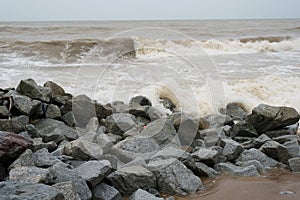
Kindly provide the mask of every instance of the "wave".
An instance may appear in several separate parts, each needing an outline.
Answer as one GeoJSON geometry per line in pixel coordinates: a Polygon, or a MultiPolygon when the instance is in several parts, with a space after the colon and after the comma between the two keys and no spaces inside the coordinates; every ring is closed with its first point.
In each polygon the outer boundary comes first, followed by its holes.
{"type": "Polygon", "coordinates": [[[289,29],[290,30],[300,30],[300,26],[296,27],[289,29]]]}
{"type": "Polygon", "coordinates": [[[260,37],[246,38],[240,39],[240,42],[243,43],[253,43],[258,42],[267,41],[271,43],[277,43],[287,40],[291,40],[291,37],[289,36],[270,36],[268,37],[260,37]]]}
{"type": "Polygon", "coordinates": [[[2,53],[7,55],[12,54],[17,54],[17,57],[24,58],[29,58],[33,61],[46,61],[53,64],[78,63],[103,61],[105,58],[106,60],[117,59],[127,57],[132,58],[136,56],[135,52],[134,43],[133,39],[127,38],[116,38],[118,39],[105,40],[89,39],[67,40],[45,41],[36,41],[30,42],[24,41],[0,42],[0,48],[2,53]]]}

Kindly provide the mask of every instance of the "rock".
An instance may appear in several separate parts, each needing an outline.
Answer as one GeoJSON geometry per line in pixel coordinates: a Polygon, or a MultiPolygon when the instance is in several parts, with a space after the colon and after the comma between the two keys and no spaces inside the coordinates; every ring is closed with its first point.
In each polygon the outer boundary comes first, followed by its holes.
{"type": "Polygon", "coordinates": [[[260,104],[252,110],[252,114],[247,117],[247,121],[253,125],[257,131],[257,132],[262,133],[269,131],[275,130],[281,128],[294,124],[298,122],[300,117],[298,112],[293,108],[287,107],[275,107],[263,104],[260,104]]]}
{"type": "Polygon", "coordinates": [[[289,159],[288,163],[290,168],[293,172],[299,173],[300,171],[300,159],[298,156],[297,158],[293,158],[289,159]]]}
{"type": "Polygon", "coordinates": [[[159,191],[163,193],[184,195],[194,193],[199,189],[202,189],[203,187],[201,179],[196,176],[183,164],[175,158],[171,158],[164,160],[156,160],[151,162],[147,165],[147,169],[154,173],[157,180],[157,187],[159,191]]]}
{"type": "Polygon", "coordinates": [[[9,164],[21,155],[24,151],[32,146],[32,141],[29,140],[19,135],[13,133],[1,132],[0,133],[0,161],[4,163],[9,165],[9,164]]]}
{"type": "Polygon", "coordinates": [[[221,128],[212,128],[208,129],[202,130],[199,131],[200,137],[204,139],[205,146],[207,147],[211,147],[215,145],[216,145],[219,140],[219,139],[227,137],[225,135],[225,134],[221,128]]]}
{"type": "Polygon", "coordinates": [[[35,100],[33,102],[30,97],[19,95],[15,95],[13,96],[12,96],[14,108],[20,112],[21,114],[28,115],[28,116],[33,114],[38,108],[40,106],[40,102],[35,100]]]}
{"type": "Polygon", "coordinates": [[[230,116],[233,120],[237,120],[241,121],[246,119],[247,115],[247,113],[246,111],[240,103],[230,103],[228,104],[227,104],[226,108],[221,109],[220,112],[221,113],[225,115],[226,115],[230,116]]]}
{"type": "Polygon", "coordinates": [[[128,137],[135,136],[141,133],[142,129],[141,131],[141,128],[135,127],[125,132],[123,135],[124,138],[128,137]]]}
{"type": "Polygon", "coordinates": [[[175,117],[174,121],[174,125],[177,131],[180,142],[182,146],[190,146],[196,138],[199,124],[194,120],[189,118],[188,116],[181,114],[182,115],[178,115],[178,117],[175,117]]]}
{"type": "Polygon", "coordinates": [[[154,188],[150,188],[146,191],[149,193],[155,196],[156,197],[160,197],[160,193],[155,189],[154,188]]]}
{"type": "Polygon", "coordinates": [[[49,151],[53,151],[57,149],[57,144],[53,141],[52,141],[45,143],[42,141],[42,138],[35,138],[31,141],[33,141],[33,144],[31,148],[33,152],[35,152],[41,149],[45,148],[49,150],[49,151]]]}
{"type": "Polygon", "coordinates": [[[156,197],[153,195],[144,190],[140,189],[139,189],[133,193],[130,197],[129,200],[147,200],[145,199],[150,200],[163,200],[163,198],[160,198],[156,197]]]}
{"type": "Polygon", "coordinates": [[[11,132],[18,133],[24,130],[25,126],[25,125],[29,123],[29,117],[24,115],[20,115],[22,116],[12,117],[12,119],[0,119],[0,130],[3,131],[7,131],[11,132]]]}
{"type": "Polygon", "coordinates": [[[4,117],[4,118],[8,117],[10,113],[9,112],[9,111],[6,106],[0,106],[0,117],[4,117]]]}
{"type": "Polygon", "coordinates": [[[287,164],[289,159],[291,158],[291,156],[288,151],[286,147],[274,141],[268,141],[263,145],[261,146],[259,150],[263,152],[265,154],[271,158],[272,158],[280,162],[287,164]]]}
{"type": "Polygon", "coordinates": [[[81,200],[89,200],[92,198],[92,194],[87,185],[85,180],[80,177],[77,173],[71,170],[67,169],[65,165],[59,164],[57,164],[48,169],[50,170],[50,171],[53,175],[54,179],[54,183],[58,183],[70,181],[73,182],[77,193],[79,194],[81,200]]]}
{"type": "Polygon", "coordinates": [[[166,109],[171,110],[169,111],[174,112],[176,108],[176,104],[170,99],[165,97],[164,98],[160,97],[160,102],[164,107],[166,109]]]}
{"type": "Polygon", "coordinates": [[[62,115],[66,114],[67,113],[72,111],[73,109],[73,103],[72,99],[67,99],[69,100],[66,100],[64,104],[60,107],[62,115]]]}
{"type": "Polygon", "coordinates": [[[144,159],[140,157],[137,157],[137,158],[128,163],[124,164],[122,167],[122,168],[127,167],[138,166],[146,168],[144,167],[146,167],[146,163],[144,159]]]}
{"type": "Polygon", "coordinates": [[[151,119],[149,120],[154,121],[161,118],[163,115],[164,114],[157,109],[153,107],[149,107],[147,111],[147,116],[151,119]]]}
{"type": "Polygon", "coordinates": [[[87,130],[91,132],[97,132],[99,126],[99,122],[97,117],[92,117],[94,118],[91,118],[86,127],[87,130]]]}
{"type": "Polygon", "coordinates": [[[191,155],[195,162],[202,162],[208,165],[213,165],[219,162],[219,158],[220,154],[218,151],[204,148],[202,148],[193,153],[191,155]]]}
{"type": "Polygon", "coordinates": [[[263,134],[261,135],[253,141],[253,143],[255,147],[256,148],[258,149],[259,148],[265,143],[268,141],[269,141],[273,140],[267,136],[268,135],[263,134]]]}
{"type": "Polygon", "coordinates": [[[80,200],[80,198],[76,191],[76,189],[74,183],[70,181],[65,182],[57,183],[51,186],[54,188],[55,188],[63,194],[65,200],[80,200]]]}
{"type": "Polygon", "coordinates": [[[125,102],[119,101],[113,101],[111,107],[112,105],[112,113],[128,113],[129,107],[129,105],[124,103],[125,102]]]}
{"type": "Polygon", "coordinates": [[[240,156],[237,160],[238,161],[242,162],[246,162],[252,160],[256,160],[260,162],[263,166],[265,168],[269,168],[276,167],[278,164],[279,163],[275,160],[269,157],[260,151],[256,149],[252,148],[253,149],[246,150],[242,152],[240,156]]]}
{"type": "Polygon", "coordinates": [[[189,153],[181,149],[170,146],[170,147],[163,148],[163,149],[159,151],[151,158],[152,160],[157,159],[163,159],[175,158],[181,161],[185,161],[185,160],[189,159],[190,155],[189,153]]]}
{"type": "Polygon", "coordinates": [[[70,111],[68,112],[61,117],[62,121],[67,125],[71,127],[74,127],[76,123],[75,117],[72,111],[70,111]]]}
{"type": "Polygon", "coordinates": [[[67,126],[63,122],[52,119],[46,118],[47,119],[42,119],[38,121],[35,125],[36,128],[38,133],[43,139],[44,142],[54,141],[54,142],[58,143],[65,139],[70,140],[74,140],[78,138],[78,134],[76,130],[67,126]]]}
{"type": "Polygon", "coordinates": [[[4,167],[3,163],[0,163],[0,182],[4,180],[5,179],[7,179],[5,178],[9,175],[7,175],[7,171],[6,167],[4,167]]]}
{"type": "Polygon", "coordinates": [[[33,153],[32,157],[33,163],[34,161],[35,166],[39,167],[46,168],[50,167],[58,163],[63,163],[58,158],[49,153],[47,149],[46,148],[38,150],[34,153],[33,153]]]}
{"type": "Polygon", "coordinates": [[[217,177],[219,174],[218,172],[204,164],[205,163],[199,162],[195,162],[195,166],[193,170],[196,175],[199,176],[204,176],[208,177],[213,178],[217,177]]]}
{"type": "Polygon", "coordinates": [[[107,177],[111,184],[121,192],[121,194],[125,195],[129,195],[136,191],[136,190],[140,188],[142,189],[155,188],[156,186],[156,180],[154,174],[152,173],[148,170],[142,167],[136,166],[132,166],[134,167],[130,167],[122,168],[114,172],[107,177]]]}
{"type": "Polygon", "coordinates": [[[33,166],[35,165],[33,159],[33,152],[29,149],[28,149],[20,155],[9,167],[9,169],[11,169],[24,166],[33,166]]]}
{"type": "Polygon", "coordinates": [[[244,150],[244,149],[240,144],[233,140],[229,139],[222,139],[221,141],[223,142],[220,142],[225,144],[221,144],[221,148],[222,146],[223,148],[222,154],[226,157],[228,161],[233,161],[239,157],[240,155],[244,150]]]}
{"type": "Polygon", "coordinates": [[[94,143],[90,142],[85,139],[80,138],[78,139],[73,141],[67,144],[64,148],[65,154],[71,156],[76,159],[81,160],[97,159],[98,158],[103,154],[103,150],[101,146],[94,143]]]}
{"type": "Polygon", "coordinates": [[[47,109],[45,115],[46,118],[56,119],[61,117],[61,112],[58,106],[53,104],[51,104],[47,106],[47,109]]]}
{"type": "Polygon", "coordinates": [[[256,130],[253,125],[247,122],[243,121],[241,122],[236,123],[238,124],[233,125],[231,132],[231,137],[258,137],[258,134],[256,130]]]}
{"type": "Polygon", "coordinates": [[[173,144],[176,145],[180,145],[180,143],[178,137],[178,136],[171,120],[165,119],[162,118],[148,124],[146,128],[141,132],[139,136],[142,137],[153,138],[157,143],[159,145],[162,147],[173,144]]]}
{"type": "Polygon", "coordinates": [[[99,103],[95,103],[95,109],[96,115],[98,119],[98,120],[105,119],[113,113],[112,110],[112,108],[108,106],[104,105],[102,105],[99,103]]]}
{"type": "Polygon", "coordinates": [[[300,148],[299,144],[297,140],[291,140],[293,141],[289,141],[283,144],[286,148],[288,152],[288,154],[292,157],[300,157],[300,148]]]}
{"type": "Polygon", "coordinates": [[[286,135],[296,135],[298,131],[299,124],[297,122],[297,124],[289,126],[283,128],[270,131],[265,132],[265,134],[271,138],[274,138],[286,135]]]}
{"type": "Polygon", "coordinates": [[[50,200],[64,200],[64,197],[62,193],[61,193],[56,189],[50,186],[42,184],[28,183],[24,183],[5,181],[7,182],[0,182],[0,199],[7,200],[12,200],[10,199],[19,200],[31,200],[35,199],[50,200]]]}
{"type": "Polygon", "coordinates": [[[211,114],[204,117],[204,118],[210,125],[210,127],[214,127],[216,128],[221,127],[227,125],[228,125],[232,126],[234,123],[231,117],[225,115],[219,114],[211,114]]]}
{"type": "Polygon", "coordinates": [[[140,117],[148,119],[150,119],[148,115],[148,109],[151,107],[147,106],[142,106],[138,104],[130,104],[129,109],[129,113],[135,116],[136,117],[140,117]]]}
{"type": "Polygon", "coordinates": [[[40,137],[34,125],[32,124],[27,124],[25,127],[25,131],[29,134],[31,138],[36,138],[40,137]]]}
{"type": "Polygon", "coordinates": [[[34,80],[30,79],[25,79],[27,80],[21,80],[19,84],[16,89],[20,94],[25,95],[31,98],[36,99],[40,99],[49,102],[51,97],[51,92],[52,94],[51,88],[47,87],[42,87],[38,86],[34,80]]]}
{"type": "Polygon", "coordinates": [[[74,171],[78,174],[92,186],[92,188],[93,188],[103,180],[112,170],[112,168],[110,162],[106,160],[101,160],[103,161],[89,161],[81,165],[73,170],[74,171]]]}
{"type": "Polygon", "coordinates": [[[120,164],[120,160],[115,156],[110,154],[106,154],[101,156],[97,159],[100,160],[108,160],[110,162],[113,169],[116,170],[118,169],[120,164]]]}
{"type": "Polygon", "coordinates": [[[20,167],[17,167],[10,170],[9,175],[9,179],[10,181],[14,181],[22,183],[44,183],[46,184],[51,183],[53,178],[52,175],[48,169],[44,169],[33,166],[24,166],[20,167]]]}
{"type": "Polygon", "coordinates": [[[51,93],[53,97],[58,96],[64,96],[65,94],[65,92],[63,88],[57,84],[51,81],[48,81],[42,86],[46,87],[51,88],[52,93],[51,93]]]}
{"type": "Polygon", "coordinates": [[[273,140],[282,144],[286,143],[286,142],[295,140],[298,141],[299,145],[300,143],[300,136],[298,135],[283,135],[285,136],[276,137],[278,138],[273,138],[273,140]]]}
{"type": "Polygon", "coordinates": [[[96,200],[122,200],[122,197],[118,190],[115,189],[115,188],[104,183],[102,183],[98,185],[92,190],[93,195],[93,199],[96,200]]]}
{"type": "Polygon", "coordinates": [[[227,173],[234,176],[259,176],[259,174],[255,166],[253,165],[252,165],[245,167],[240,167],[236,166],[231,163],[219,163],[215,165],[215,169],[224,173],[227,173]]]}
{"type": "Polygon", "coordinates": [[[84,95],[80,95],[78,96],[73,98],[72,105],[72,111],[75,117],[77,127],[85,128],[87,124],[91,118],[96,117],[96,113],[94,101],[93,103],[90,98],[84,95]]]}
{"type": "Polygon", "coordinates": [[[255,166],[259,173],[260,172],[264,172],[264,168],[263,166],[259,161],[255,160],[248,160],[250,161],[242,162],[236,162],[236,165],[245,168],[243,167],[247,167],[251,165],[255,166]]]}
{"type": "Polygon", "coordinates": [[[106,123],[107,131],[114,134],[120,135],[122,136],[124,132],[128,131],[129,130],[134,127],[134,124],[135,118],[133,115],[126,113],[116,113],[111,115],[106,118],[106,123]]]}
{"type": "Polygon", "coordinates": [[[132,98],[131,97],[129,104],[138,104],[142,106],[152,106],[152,103],[151,102],[147,97],[139,95],[140,96],[136,96],[132,98]]]}

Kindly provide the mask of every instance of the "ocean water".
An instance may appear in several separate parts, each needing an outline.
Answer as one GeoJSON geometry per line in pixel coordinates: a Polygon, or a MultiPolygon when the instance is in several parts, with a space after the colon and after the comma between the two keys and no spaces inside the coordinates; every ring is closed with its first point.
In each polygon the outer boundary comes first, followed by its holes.
{"type": "Polygon", "coordinates": [[[67,92],[77,95],[86,94],[99,102],[106,103],[118,100],[128,102],[131,97],[138,94],[147,95],[157,108],[162,109],[159,99],[164,96],[172,99],[182,111],[198,115],[203,115],[216,112],[227,103],[234,102],[242,103],[249,111],[255,106],[261,103],[290,106],[300,110],[300,20],[201,20],[197,21],[113,21],[101,22],[97,21],[77,22],[0,22],[0,88],[16,86],[21,79],[33,78],[41,85],[48,80],[52,80],[63,86],[67,92]]]}

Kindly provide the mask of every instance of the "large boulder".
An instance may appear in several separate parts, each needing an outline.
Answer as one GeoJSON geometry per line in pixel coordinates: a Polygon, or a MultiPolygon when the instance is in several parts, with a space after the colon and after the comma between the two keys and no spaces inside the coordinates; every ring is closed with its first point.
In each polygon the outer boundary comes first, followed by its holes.
{"type": "Polygon", "coordinates": [[[132,98],[131,97],[129,104],[138,104],[142,106],[152,106],[152,103],[151,102],[147,97],[139,95],[140,96],[136,96],[132,98]]]}
{"type": "Polygon", "coordinates": [[[5,182],[0,182],[0,199],[5,200],[12,200],[10,199],[19,200],[31,200],[35,199],[52,200],[63,200],[65,199],[62,193],[58,190],[50,186],[42,184],[28,183],[12,182],[9,181],[5,182]]]}
{"type": "Polygon", "coordinates": [[[204,118],[210,125],[210,127],[216,127],[214,128],[222,127],[226,125],[230,125],[230,126],[234,124],[233,120],[230,116],[219,114],[211,114],[204,117],[204,118]]]}
{"type": "Polygon", "coordinates": [[[256,160],[260,162],[266,170],[266,168],[269,168],[276,167],[278,164],[279,163],[275,160],[269,157],[260,151],[256,149],[253,148],[248,150],[243,151],[237,160],[238,161],[242,162],[246,162],[252,160],[256,160]]]}
{"type": "Polygon", "coordinates": [[[258,137],[258,134],[256,130],[253,125],[247,122],[243,121],[234,124],[231,130],[231,137],[258,137]]]}
{"type": "Polygon", "coordinates": [[[61,113],[60,109],[57,105],[51,104],[49,105],[48,105],[45,113],[45,117],[48,118],[56,119],[61,117],[61,113]]]}
{"type": "Polygon", "coordinates": [[[22,167],[18,167],[11,170],[10,169],[9,175],[9,179],[10,181],[14,181],[22,183],[43,183],[47,184],[52,182],[52,175],[48,169],[45,169],[32,166],[30,167],[24,166],[22,167]]]}
{"type": "Polygon", "coordinates": [[[130,197],[129,200],[147,200],[145,199],[150,200],[163,200],[163,198],[161,198],[157,197],[152,194],[151,194],[144,190],[140,189],[139,189],[133,193],[130,197]]]}
{"type": "MultiPolygon", "coordinates": [[[[74,97],[72,101],[72,106],[71,108],[75,118],[77,128],[78,127],[85,128],[87,124],[91,118],[96,117],[95,102],[94,102],[88,97],[84,95],[81,95],[74,97]]],[[[70,111],[68,108],[67,111],[70,111]]]]}
{"type": "Polygon", "coordinates": [[[4,132],[0,132],[0,161],[6,164],[10,164],[12,160],[13,161],[27,149],[31,147],[33,142],[17,134],[4,132]]]}
{"type": "Polygon", "coordinates": [[[238,158],[240,154],[244,151],[244,148],[237,142],[231,139],[222,139],[221,142],[221,147],[223,147],[223,149],[222,154],[226,157],[228,161],[233,161],[238,158]]]}
{"type": "Polygon", "coordinates": [[[51,93],[53,97],[58,96],[64,96],[65,94],[65,92],[63,88],[54,82],[52,81],[48,81],[42,86],[46,87],[51,88],[51,93]]]}
{"type": "Polygon", "coordinates": [[[234,176],[258,176],[259,174],[259,173],[254,165],[252,165],[244,167],[240,167],[235,165],[231,163],[219,163],[215,165],[215,169],[223,173],[227,173],[234,176]]]}
{"type": "Polygon", "coordinates": [[[142,167],[136,166],[131,166],[133,167],[128,167],[122,168],[114,172],[107,177],[111,184],[121,192],[121,194],[125,195],[129,195],[136,191],[136,190],[140,188],[143,189],[155,188],[156,186],[156,179],[153,173],[146,169],[142,167]]]}
{"type": "Polygon", "coordinates": [[[202,189],[203,187],[201,179],[196,176],[183,164],[178,160],[174,158],[163,160],[155,160],[151,162],[146,167],[155,174],[157,181],[157,187],[159,191],[163,193],[174,194],[179,194],[184,195],[194,193],[199,189],[202,189]]]}
{"type": "Polygon", "coordinates": [[[38,133],[43,139],[44,142],[54,141],[54,142],[58,143],[66,139],[67,140],[74,140],[78,138],[78,132],[74,129],[70,127],[69,127],[64,123],[63,122],[52,119],[46,118],[47,119],[42,119],[38,121],[35,125],[36,129],[38,133]]]}
{"type": "Polygon", "coordinates": [[[263,145],[261,146],[259,150],[263,152],[265,154],[271,158],[272,158],[280,162],[287,164],[289,159],[292,157],[289,153],[286,147],[282,145],[277,142],[273,141],[268,141],[263,145]]]}
{"type": "Polygon", "coordinates": [[[82,164],[73,170],[74,171],[78,174],[85,180],[93,187],[94,187],[102,181],[112,170],[112,168],[110,162],[106,160],[101,160],[103,161],[89,161],[82,164]]]}
{"type": "Polygon", "coordinates": [[[227,104],[226,108],[221,109],[220,111],[222,114],[230,116],[233,120],[237,120],[241,121],[245,119],[246,119],[247,113],[245,109],[240,103],[230,103],[228,104],[227,104]]]}
{"type": "Polygon", "coordinates": [[[264,104],[260,104],[252,110],[252,114],[247,117],[247,121],[253,125],[257,131],[257,132],[262,133],[285,127],[296,123],[298,122],[300,117],[298,112],[293,108],[289,107],[279,107],[271,106],[264,104]]]}
{"type": "Polygon", "coordinates": [[[297,158],[293,158],[289,159],[288,163],[290,168],[293,172],[295,172],[299,173],[300,171],[300,159],[298,156],[297,158]]]}
{"type": "Polygon", "coordinates": [[[12,169],[17,167],[28,166],[35,166],[35,164],[33,158],[33,152],[29,149],[28,149],[22,153],[9,167],[9,169],[12,169]]]}
{"type": "Polygon", "coordinates": [[[86,182],[80,175],[73,171],[69,169],[64,165],[59,163],[57,164],[56,164],[50,168],[49,169],[53,176],[54,183],[58,183],[70,181],[74,183],[75,188],[80,197],[80,199],[85,200],[89,200],[92,198],[92,194],[86,182]]]}
{"type": "Polygon", "coordinates": [[[29,117],[24,115],[20,115],[20,116],[13,117],[10,119],[0,119],[0,130],[3,131],[7,131],[11,132],[18,133],[24,130],[26,125],[29,123],[29,117]]]}
{"type": "Polygon", "coordinates": [[[219,152],[216,150],[204,148],[201,148],[195,152],[191,154],[191,156],[195,162],[202,162],[206,164],[211,166],[219,162],[220,158],[220,152],[219,152]]]}
{"type": "Polygon", "coordinates": [[[19,93],[27,96],[34,99],[38,99],[49,102],[51,97],[52,92],[51,88],[38,86],[36,82],[32,79],[28,79],[24,80],[21,80],[16,89],[19,93]]]}
{"type": "Polygon", "coordinates": [[[134,127],[135,121],[134,123],[135,119],[134,115],[133,115],[126,113],[116,113],[107,117],[105,123],[106,123],[107,131],[108,132],[118,135],[123,135],[123,133],[129,130],[134,127]]]}
{"type": "Polygon", "coordinates": [[[111,186],[104,183],[102,183],[98,185],[92,190],[93,195],[93,199],[96,200],[122,200],[122,197],[118,190],[111,186]]]}
{"type": "Polygon", "coordinates": [[[38,109],[40,105],[40,101],[34,100],[32,101],[29,97],[21,95],[16,95],[12,96],[13,100],[13,104],[15,109],[17,110],[22,114],[27,115],[31,115],[38,109]]]}
{"type": "Polygon", "coordinates": [[[80,198],[77,192],[76,193],[76,189],[74,183],[70,181],[66,181],[66,182],[57,183],[51,186],[54,188],[55,188],[63,194],[65,200],[80,200],[80,198]]]}

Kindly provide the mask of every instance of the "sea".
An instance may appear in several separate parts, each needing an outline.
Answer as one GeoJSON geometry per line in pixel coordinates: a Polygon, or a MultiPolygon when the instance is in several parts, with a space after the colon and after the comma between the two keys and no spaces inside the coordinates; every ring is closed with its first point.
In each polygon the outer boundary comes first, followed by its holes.
{"type": "Polygon", "coordinates": [[[161,104],[161,98],[169,98],[184,112],[200,116],[216,112],[227,104],[233,102],[241,103],[250,113],[252,108],[262,103],[278,106],[291,106],[300,111],[300,19],[275,19],[271,20],[189,20],[159,21],[70,21],[40,22],[0,22],[0,88],[16,87],[21,79],[33,78],[40,86],[49,79],[64,87],[67,92],[75,95],[84,94],[102,103],[117,101],[128,102],[132,96],[141,95],[147,96],[158,109],[164,109],[161,104]]]}

